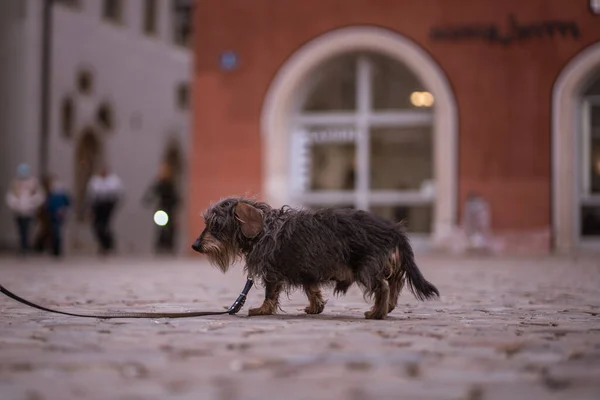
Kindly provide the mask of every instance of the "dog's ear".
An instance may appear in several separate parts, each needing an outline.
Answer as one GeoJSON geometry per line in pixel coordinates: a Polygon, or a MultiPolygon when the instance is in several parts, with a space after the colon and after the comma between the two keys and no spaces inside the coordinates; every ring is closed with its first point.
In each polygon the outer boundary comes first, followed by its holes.
{"type": "Polygon", "coordinates": [[[245,237],[252,238],[256,236],[262,231],[263,225],[263,218],[262,211],[244,202],[239,202],[235,207],[235,215],[237,219],[241,222],[241,231],[245,237]]]}

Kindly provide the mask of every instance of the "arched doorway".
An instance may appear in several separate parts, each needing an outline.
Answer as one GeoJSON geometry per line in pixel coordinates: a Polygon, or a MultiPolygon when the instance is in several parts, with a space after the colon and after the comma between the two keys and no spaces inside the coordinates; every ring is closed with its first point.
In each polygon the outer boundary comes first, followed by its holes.
{"type": "Polygon", "coordinates": [[[369,27],[354,27],[333,31],[306,44],[285,63],[271,84],[264,104],[261,124],[265,151],[264,158],[265,193],[268,201],[275,205],[289,204],[307,206],[346,206],[370,210],[386,217],[407,220],[413,236],[422,236],[427,244],[449,233],[456,221],[457,179],[457,113],[453,95],[442,71],[420,47],[403,37],[384,29],[369,27]]]}
{"type": "Polygon", "coordinates": [[[93,129],[88,127],[82,133],[78,141],[75,151],[74,178],[76,217],[79,222],[83,221],[85,214],[85,199],[88,182],[93,174],[98,170],[103,158],[103,152],[102,145],[93,129]]]}
{"type": "Polygon", "coordinates": [[[553,163],[553,225],[555,250],[560,253],[569,253],[580,250],[600,251],[600,44],[595,44],[580,53],[564,68],[556,82],[553,93],[552,155],[553,163]]]}

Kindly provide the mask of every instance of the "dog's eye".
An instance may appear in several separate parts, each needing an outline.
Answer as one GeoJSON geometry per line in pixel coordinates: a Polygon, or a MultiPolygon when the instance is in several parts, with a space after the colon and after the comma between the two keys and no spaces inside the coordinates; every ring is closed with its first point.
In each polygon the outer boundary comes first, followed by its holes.
{"type": "Polygon", "coordinates": [[[211,221],[211,222],[209,226],[210,233],[214,235],[219,233],[222,231],[222,227],[220,223],[217,221],[211,221]]]}

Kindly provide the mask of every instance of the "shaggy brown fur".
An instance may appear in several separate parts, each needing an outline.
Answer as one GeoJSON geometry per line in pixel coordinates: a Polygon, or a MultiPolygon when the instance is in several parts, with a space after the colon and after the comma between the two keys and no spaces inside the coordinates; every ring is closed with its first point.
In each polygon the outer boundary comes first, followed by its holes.
{"type": "Polygon", "coordinates": [[[374,297],[374,305],[364,316],[370,319],[382,319],[396,307],[399,295],[406,282],[417,299],[422,300],[440,297],[437,288],[425,279],[416,265],[412,248],[404,231],[400,226],[366,211],[344,209],[296,210],[286,207],[275,209],[264,203],[242,198],[227,198],[209,207],[204,214],[205,228],[192,247],[195,251],[206,254],[211,262],[220,268],[224,274],[238,258],[244,259],[246,271],[251,278],[261,280],[265,286],[265,299],[261,307],[248,310],[250,315],[267,315],[275,313],[279,306],[279,296],[282,291],[302,288],[310,301],[304,312],[317,315],[323,311],[326,303],[321,293],[321,287],[331,285],[335,294],[345,294],[354,283],[361,287],[366,298],[374,297]]]}

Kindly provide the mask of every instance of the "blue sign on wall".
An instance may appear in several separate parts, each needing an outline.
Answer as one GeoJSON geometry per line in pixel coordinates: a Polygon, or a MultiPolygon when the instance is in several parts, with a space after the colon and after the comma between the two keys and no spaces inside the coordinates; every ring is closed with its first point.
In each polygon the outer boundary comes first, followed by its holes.
{"type": "Polygon", "coordinates": [[[236,52],[231,50],[227,50],[229,51],[225,51],[220,54],[220,63],[221,69],[227,71],[231,71],[237,68],[238,64],[238,56],[236,52]]]}

